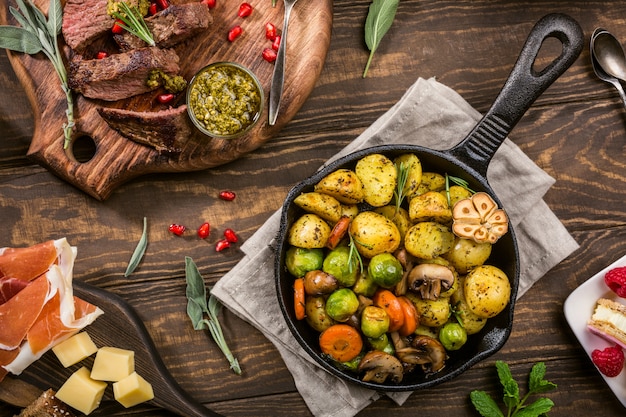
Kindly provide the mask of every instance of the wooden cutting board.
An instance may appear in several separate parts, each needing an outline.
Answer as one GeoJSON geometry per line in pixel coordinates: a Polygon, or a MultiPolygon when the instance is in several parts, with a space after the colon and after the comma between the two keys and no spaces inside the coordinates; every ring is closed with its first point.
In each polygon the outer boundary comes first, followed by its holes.
{"type": "MultiPolygon", "coordinates": [[[[196,72],[209,63],[220,61],[231,61],[239,63],[251,69],[259,79],[265,92],[265,105],[261,120],[250,133],[236,140],[213,139],[195,132],[180,154],[174,156],[161,154],[154,149],[129,140],[110,128],[96,111],[101,106],[143,111],[154,111],[162,108],[155,100],[157,93],[150,93],[116,102],[88,99],[78,94],[74,94],[76,126],[73,136],[74,146],[64,151],[62,126],[65,121],[66,99],[52,66],[42,53],[33,56],[9,52],[9,58],[33,108],[35,128],[28,156],[58,176],[99,200],[105,200],[116,187],[136,177],[151,173],[186,172],[207,169],[232,161],[256,149],[275,135],[296,113],[312,91],[322,69],[330,41],[332,21],[332,0],[299,1],[291,13],[287,46],[285,84],[279,116],[275,126],[268,125],[268,99],[274,65],[265,61],[261,55],[263,49],[272,45],[265,37],[265,23],[270,22],[280,29],[283,25],[284,8],[281,0],[272,8],[272,0],[247,0],[254,8],[252,15],[246,18],[239,18],[237,12],[241,1],[217,0],[217,6],[212,10],[213,22],[207,31],[175,47],[180,59],[181,75],[189,81],[196,72]],[[92,142],[96,151],[89,153],[90,159],[74,157],[77,147],[92,142]],[[227,33],[235,24],[242,27],[244,34],[233,42],[227,41],[227,33]]],[[[9,6],[15,6],[14,0],[9,0],[0,7],[0,24],[18,25],[8,11],[9,6]]],[[[34,2],[46,13],[49,0],[36,0],[34,2]]],[[[191,0],[169,0],[173,3],[183,3],[191,0]]],[[[65,52],[69,56],[69,48],[65,47],[65,52]]],[[[177,104],[184,103],[183,96],[177,104]]]]}

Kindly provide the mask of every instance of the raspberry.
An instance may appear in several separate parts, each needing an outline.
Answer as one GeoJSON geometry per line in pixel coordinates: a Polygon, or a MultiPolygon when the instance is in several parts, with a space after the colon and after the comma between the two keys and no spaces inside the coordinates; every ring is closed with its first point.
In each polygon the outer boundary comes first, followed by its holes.
{"type": "Polygon", "coordinates": [[[600,372],[608,377],[614,377],[620,374],[624,365],[624,354],[622,349],[617,345],[613,347],[608,347],[602,350],[596,348],[591,355],[592,361],[596,366],[600,372]]]}
{"type": "Polygon", "coordinates": [[[604,279],[607,286],[619,296],[626,299],[626,267],[618,267],[608,271],[605,275],[604,279]]]}

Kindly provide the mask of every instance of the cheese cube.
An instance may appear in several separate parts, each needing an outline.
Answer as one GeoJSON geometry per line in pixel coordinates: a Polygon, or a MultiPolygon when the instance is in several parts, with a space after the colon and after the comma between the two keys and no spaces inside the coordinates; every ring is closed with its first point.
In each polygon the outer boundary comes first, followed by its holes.
{"type": "Polygon", "coordinates": [[[91,355],[97,352],[98,348],[92,340],[87,332],[81,332],[76,334],[68,339],[53,347],[52,350],[55,354],[61,363],[66,368],[77,363],[91,355]]]}
{"type": "Polygon", "coordinates": [[[152,399],[154,398],[154,395],[152,385],[135,372],[134,372],[127,377],[117,382],[113,383],[113,390],[115,399],[126,408],[128,408],[152,399]]]}
{"type": "Polygon", "coordinates": [[[96,380],[107,381],[119,381],[134,372],[134,351],[111,347],[102,347],[97,351],[91,373],[91,378],[96,380]]]}
{"type": "Polygon", "coordinates": [[[90,372],[86,367],[82,367],[70,376],[56,393],[56,397],[63,402],[77,410],[87,415],[96,409],[99,405],[107,386],[107,382],[95,381],[90,378],[90,372]]]}

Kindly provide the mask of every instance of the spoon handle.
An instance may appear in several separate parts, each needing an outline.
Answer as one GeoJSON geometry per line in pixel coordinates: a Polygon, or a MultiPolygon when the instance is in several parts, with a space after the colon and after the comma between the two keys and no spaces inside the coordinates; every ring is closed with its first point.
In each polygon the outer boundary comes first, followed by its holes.
{"type": "Polygon", "coordinates": [[[615,83],[613,83],[615,87],[618,92],[621,99],[625,107],[626,107],[626,93],[620,81],[618,80],[617,79],[615,83]]]}
{"type": "Polygon", "coordinates": [[[290,15],[295,1],[285,1],[285,6],[284,19],[281,39],[278,51],[272,78],[269,101],[269,125],[273,126],[275,123],[278,115],[284,83],[285,63],[286,48],[288,27],[290,15]]]}

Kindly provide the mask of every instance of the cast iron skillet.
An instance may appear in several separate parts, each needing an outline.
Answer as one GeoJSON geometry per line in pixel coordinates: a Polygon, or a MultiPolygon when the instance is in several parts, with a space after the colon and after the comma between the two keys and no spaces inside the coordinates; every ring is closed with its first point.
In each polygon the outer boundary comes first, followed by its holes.
{"type": "Polygon", "coordinates": [[[314,185],[323,177],[339,168],[354,168],[357,160],[370,153],[381,153],[391,158],[407,152],[416,153],[425,170],[457,176],[468,181],[472,189],[489,193],[501,207],[500,201],[488,183],[486,176],[489,162],[506,137],[532,104],[578,57],[583,47],[583,33],[578,23],[568,16],[561,14],[551,14],[542,18],[533,28],[507,81],[490,109],[465,139],[456,146],[446,151],[439,151],[413,145],[382,145],[354,152],[331,163],[297,185],[290,191],[282,208],[281,224],[278,238],[275,271],[278,301],[289,328],[303,349],[330,373],[363,387],[383,391],[407,391],[430,387],[454,378],[478,362],[498,351],[508,339],[512,328],[513,314],[519,279],[519,256],[513,228],[494,245],[489,263],[501,268],[509,277],[512,288],[511,299],[506,309],[497,316],[491,319],[480,333],[470,336],[462,349],[451,353],[444,369],[434,375],[426,376],[418,370],[406,376],[399,385],[362,382],[357,375],[341,371],[322,358],[318,345],[318,333],[309,327],[306,322],[295,320],[293,305],[293,279],[284,266],[285,253],[289,246],[286,237],[290,225],[303,213],[292,201],[303,192],[312,191],[314,185]],[[562,52],[553,62],[537,73],[533,66],[544,39],[554,37],[562,43],[562,52]]]}

